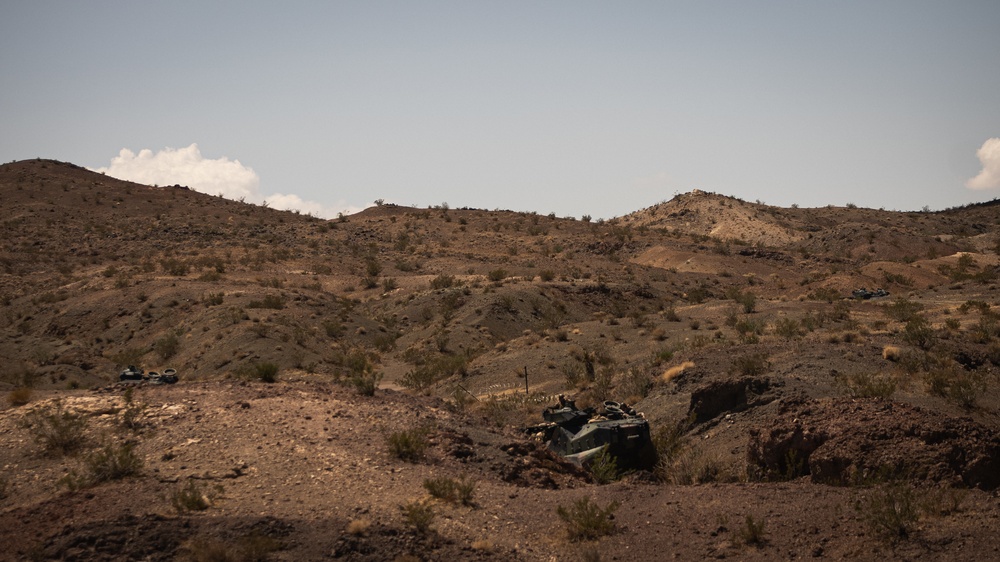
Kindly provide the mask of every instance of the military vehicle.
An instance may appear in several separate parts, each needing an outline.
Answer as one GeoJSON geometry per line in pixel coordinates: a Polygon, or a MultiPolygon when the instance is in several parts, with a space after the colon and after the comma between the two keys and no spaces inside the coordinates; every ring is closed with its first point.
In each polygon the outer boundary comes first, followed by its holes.
{"type": "Polygon", "coordinates": [[[175,369],[171,368],[165,369],[162,374],[155,371],[151,371],[147,374],[140,368],[130,365],[119,374],[119,382],[130,384],[136,384],[144,381],[148,381],[152,384],[172,384],[178,382],[178,377],[175,369]]]}
{"type": "Polygon", "coordinates": [[[887,297],[890,294],[882,288],[878,288],[873,291],[870,291],[863,287],[853,291],[852,296],[857,299],[866,300],[873,298],[887,297]]]}
{"type": "Polygon", "coordinates": [[[609,454],[615,457],[618,468],[622,470],[637,469],[652,469],[656,461],[655,447],[652,442],[649,424],[644,417],[626,404],[606,400],[599,411],[592,407],[578,410],[574,400],[559,395],[559,404],[546,408],[542,414],[545,423],[527,428],[526,432],[536,439],[546,442],[548,449],[587,469],[596,456],[606,449],[609,454]]]}

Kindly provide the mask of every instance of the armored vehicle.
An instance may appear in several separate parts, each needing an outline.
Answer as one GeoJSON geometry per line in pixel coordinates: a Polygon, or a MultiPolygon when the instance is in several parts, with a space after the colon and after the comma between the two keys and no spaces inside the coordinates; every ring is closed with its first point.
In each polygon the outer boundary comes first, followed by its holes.
{"type": "Polygon", "coordinates": [[[559,404],[546,408],[542,414],[545,423],[530,427],[526,431],[535,438],[546,442],[549,449],[588,469],[593,459],[607,446],[608,453],[615,457],[619,469],[650,469],[655,465],[656,456],[650,433],[649,423],[644,417],[626,404],[610,401],[604,402],[600,410],[590,407],[578,410],[575,401],[559,395],[559,404]]]}
{"type": "Polygon", "coordinates": [[[866,300],[873,298],[885,297],[889,295],[888,291],[881,288],[878,288],[872,291],[866,289],[863,287],[853,291],[852,296],[857,299],[866,300]]]}

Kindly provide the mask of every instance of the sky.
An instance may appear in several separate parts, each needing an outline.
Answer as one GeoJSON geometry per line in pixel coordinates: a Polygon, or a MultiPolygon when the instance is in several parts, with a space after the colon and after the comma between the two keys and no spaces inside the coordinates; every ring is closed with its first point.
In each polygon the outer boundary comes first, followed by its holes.
{"type": "Polygon", "coordinates": [[[1000,1],[730,1],[352,1],[280,2],[0,0],[0,163],[39,157],[67,161],[122,178],[157,185],[180,184],[212,194],[330,217],[371,206],[376,199],[403,205],[506,209],[601,219],[624,215],[696,189],[782,206],[846,205],[899,210],[938,209],[1000,198],[1000,1]]]}

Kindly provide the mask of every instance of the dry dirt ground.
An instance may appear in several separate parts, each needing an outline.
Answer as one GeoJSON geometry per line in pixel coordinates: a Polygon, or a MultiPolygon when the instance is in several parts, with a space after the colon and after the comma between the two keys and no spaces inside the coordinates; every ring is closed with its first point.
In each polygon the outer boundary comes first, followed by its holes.
{"type": "Polygon", "coordinates": [[[122,182],[61,162],[38,160],[0,165],[0,468],[0,558],[47,560],[349,560],[902,559],[979,560],[999,557],[997,488],[1000,484],[1000,313],[997,285],[1000,215],[994,202],[935,212],[903,212],[842,207],[788,210],[695,191],[609,222],[498,210],[378,206],[330,222],[199,194],[180,186],[156,187],[122,182]],[[662,458],[655,471],[623,474],[606,485],[530,440],[522,432],[559,393],[573,394],[581,404],[626,400],[649,418],[662,458]],[[558,512],[586,498],[598,507],[615,506],[608,535],[575,541],[558,512]],[[174,385],[118,385],[117,372],[130,363],[150,371],[176,368],[182,381],[174,385]],[[443,477],[474,485],[470,505],[433,498],[425,485],[443,477]],[[428,443],[423,455],[404,460],[389,442],[404,436],[428,443]],[[39,432],[81,430],[68,445],[45,448],[39,432]],[[867,300],[849,298],[856,287],[887,288],[891,296],[867,300]],[[433,514],[427,529],[418,526],[420,513],[433,514]],[[136,470],[110,471],[118,460],[136,470]],[[258,380],[272,368],[276,382],[258,380]]]}

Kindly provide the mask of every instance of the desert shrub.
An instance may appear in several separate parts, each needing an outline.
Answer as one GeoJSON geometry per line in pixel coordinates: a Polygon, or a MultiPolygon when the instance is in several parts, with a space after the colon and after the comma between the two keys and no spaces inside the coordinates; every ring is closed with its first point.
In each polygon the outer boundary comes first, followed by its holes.
{"type": "Polygon", "coordinates": [[[902,350],[897,346],[887,345],[883,347],[882,358],[890,361],[897,362],[901,360],[902,354],[902,350]]]}
{"type": "Polygon", "coordinates": [[[278,295],[269,294],[264,296],[262,300],[251,300],[247,307],[258,309],[262,308],[267,309],[274,309],[279,310],[284,308],[285,301],[284,298],[278,295]]]}
{"type": "Polygon", "coordinates": [[[431,531],[431,527],[434,517],[434,513],[430,505],[415,501],[404,505],[400,507],[402,513],[406,523],[412,526],[419,534],[423,535],[427,534],[431,531]]]}
{"type": "Polygon", "coordinates": [[[558,506],[557,514],[566,524],[570,540],[593,540],[614,533],[617,528],[612,518],[619,505],[617,501],[612,502],[603,508],[591,500],[587,495],[578,500],[569,508],[558,506]]]}
{"type": "Polygon", "coordinates": [[[901,481],[884,484],[870,488],[861,497],[856,500],[855,507],[861,518],[875,535],[894,541],[907,538],[914,531],[919,516],[917,495],[910,485],[901,481]]]}
{"type": "Polygon", "coordinates": [[[417,365],[413,370],[406,373],[399,381],[401,385],[412,390],[421,391],[425,390],[435,383],[448,377],[466,372],[468,361],[468,357],[462,353],[452,355],[442,355],[426,361],[423,365],[417,365]]]}
{"type": "Polygon", "coordinates": [[[542,281],[547,282],[551,282],[555,278],[555,274],[552,270],[548,269],[544,269],[539,272],[539,276],[542,281]]]}
{"type": "Polygon", "coordinates": [[[747,545],[762,545],[766,540],[766,520],[762,518],[758,520],[751,515],[747,514],[743,525],[736,533],[736,539],[741,543],[747,545]]]}
{"type": "Polygon", "coordinates": [[[595,480],[599,484],[607,484],[617,480],[620,476],[617,464],[617,459],[614,455],[610,453],[608,445],[604,445],[599,453],[593,458],[589,467],[591,473],[595,480]]]}
{"type": "Polygon", "coordinates": [[[89,485],[94,485],[108,481],[121,479],[140,474],[143,466],[143,459],[135,452],[133,443],[126,442],[119,444],[109,443],[85,457],[84,463],[87,473],[84,481],[89,485]]]}
{"type": "Polygon", "coordinates": [[[236,370],[235,373],[239,378],[246,378],[254,380],[259,380],[263,382],[270,383],[276,382],[280,369],[277,364],[270,362],[256,362],[244,365],[236,370]]]}
{"type": "Polygon", "coordinates": [[[178,513],[182,513],[207,510],[212,504],[217,493],[221,491],[221,485],[214,490],[207,490],[194,480],[190,479],[185,484],[176,488],[170,495],[171,504],[178,513]]]}
{"type": "Polygon", "coordinates": [[[384,376],[381,372],[364,372],[353,374],[348,380],[358,393],[363,396],[374,396],[379,383],[384,376]]]}
{"type": "Polygon", "coordinates": [[[634,402],[638,399],[647,397],[652,386],[652,380],[641,367],[631,367],[624,375],[616,390],[622,397],[630,402],[634,402]]]}
{"type": "Polygon", "coordinates": [[[907,287],[912,287],[914,280],[910,277],[906,276],[902,274],[896,274],[888,272],[884,272],[884,279],[887,284],[895,283],[902,286],[907,287]]]}
{"type": "Polygon", "coordinates": [[[429,445],[428,435],[430,430],[426,427],[417,427],[390,433],[386,438],[389,451],[392,455],[402,460],[410,462],[416,462],[423,458],[425,452],[429,445]]]}
{"type": "Polygon", "coordinates": [[[500,268],[489,271],[487,278],[492,282],[499,282],[504,280],[507,276],[507,270],[500,268]]]}
{"type": "Polygon", "coordinates": [[[455,283],[455,277],[451,275],[441,274],[434,278],[430,283],[430,287],[435,290],[442,289],[446,289],[452,287],[455,283]]]}
{"type": "Polygon", "coordinates": [[[333,338],[339,338],[343,333],[344,329],[343,325],[339,322],[332,320],[327,320],[323,322],[323,327],[325,332],[328,337],[333,338]]]}
{"type": "Polygon", "coordinates": [[[224,293],[210,293],[205,297],[204,301],[206,306],[215,306],[223,304],[224,300],[224,293]]]}
{"type": "Polygon", "coordinates": [[[820,301],[824,301],[830,303],[840,299],[841,295],[837,290],[826,287],[821,287],[815,289],[806,295],[809,300],[820,301]]]}
{"type": "Polygon", "coordinates": [[[843,376],[838,379],[838,384],[843,387],[848,395],[855,398],[881,398],[886,399],[890,398],[897,388],[897,380],[889,374],[861,372],[843,376]]]}
{"type": "Polygon", "coordinates": [[[124,405],[119,414],[118,420],[121,427],[129,431],[136,432],[143,428],[144,420],[144,415],[148,405],[143,402],[137,402],[134,398],[134,388],[128,387],[123,396],[124,405]]]}
{"type": "Polygon", "coordinates": [[[180,346],[180,341],[176,334],[171,333],[155,341],[152,349],[160,356],[162,360],[166,361],[174,357],[179,350],[180,346]]]}
{"type": "Polygon", "coordinates": [[[711,297],[711,292],[707,289],[703,287],[697,287],[688,291],[685,296],[686,300],[694,304],[699,304],[711,297]]]}
{"type": "Polygon", "coordinates": [[[659,480],[666,482],[671,481],[675,463],[689,446],[690,441],[686,433],[695,419],[693,415],[674,423],[668,423],[663,425],[653,434],[652,438],[657,457],[654,473],[659,480]]]}
{"type": "Polygon", "coordinates": [[[217,271],[206,271],[199,276],[197,280],[204,282],[216,282],[222,279],[222,275],[217,271]]]}
{"type": "Polygon", "coordinates": [[[1000,337],[1000,315],[990,311],[984,311],[981,315],[978,321],[972,328],[969,336],[972,341],[985,344],[990,342],[996,337],[1000,337]]]}
{"type": "Polygon", "coordinates": [[[475,481],[467,478],[463,477],[458,480],[446,477],[440,477],[441,478],[426,479],[423,483],[424,488],[434,497],[452,503],[459,503],[462,505],[469,506],[473,505],[473,499],[475,488],[475,481]]]}
{"type": "Polygon", "coordinates": [[[680,322],[681,320],[680,316],[677,313],[674,307],[671,306],[664,311],[664,319],[671,322],[680,322]]]}
{"type": "Polygon", "coordinates": [[[0,476],[0,500],[6,499],[8,495],[9,484],[8,480],[4,477],[0,476]]]}
{"type": "Polygon", "coordinates": [[[915,314],[908,320],[904,330],[902,338],[905,342],[915,346],[923,350],[927,350],[931,348],[936,338],[933,330],[928,321],[922,316],[915,314]]]}
{"type": "Polygon", "coordinates": [[[187,275],[190,269],[190,264],[182,260],[179,260],[175,258],[169,258],[161,260],[161,266],[164,272],[174,276],[178,276],[178,277],[187,275]]]}
{"type": "Polygon", "coordinates": [[[354,536],[365,536],[371,526],[371,521],[367,517],[350,521],[346,529],[347,533],[354,536]]]}
{"type": "Polygon", "coordinates": [[[884,313],[892,319],[903,322],[907,322],[924,308],[922,304],[910,301],[902,297],[898,297],[890,304],[882,306],[884,313]]]}
{"type": "Polygon", "coordinates": [[[140,368],[142,367],[141,358],[146,354],[147,350],[139,347],[130,347],[108,357],[113,361],[117,367],[136,366],[140,368]]]}
{"type": "Polygon", "coordinates": [[[974,408],[979,397],[986,389],[986,382],[980,374],[976,373],[956,372],[949,382],[947,393],[947,397],[965,409],[970,409],[974,408]]]}
{"type": "Polygon", "coordinates": [[[11,406],[21,406],[29,403],[32,397],[32,389],[27,386],[22,386],[10,391],[7,397],[8,401],[11,406]]]}
{"type": "Polygon", "coordinates": [[[738,357],[733,361],[732,366],[733,370],[745,376],[757,376],[766,372],[770,366],[767,355],[763,353],[755,353],[738,357]]]}
{"type": "Polygon", "coordinates": [[[269,554],[279,550],[283,547],[280,541],[268,536],[254,533],[238,538],[236,542],[225,542],[215,538],[205,537],[195,538],[185,542],[181,548],[186,558],[181,558],[195,562],[262,562],[269,559],[269,554]]]}
{"type": "Polygon", "coordinates": [[[736,288],[733,288],[727,291],[727,296],[742,306],[743,312],[747,314],[754,312],[756,304],[756,298],[755,294],[749,291],[744,292],[736,288]]]}
{"type": "Polygon", "coordinates": [[[743,318],[736,321],[733,327],[736,331],[742,343],[757,343],[759,340],[759,336],[763,334],[766,327],[766,322],[762,319],[743,318]]]}
{"type": "Polygon", "coordinates": [[[802,336],[802,329],[799,321],[795,319],[786,317],[778,320],[775,324],[775,333],[789,340],[798,338],[802,336]]]}
{"type": "Polygon", "coordinates": [[[35,440],[47,453],[63,455],[77,453],[85,444],[84,432],[87,426],[86,418],[79,414],[66,410],[60,401],[56,401],[53,407],[49,409],[36,409],[27,414],[22,421],[23,426],[27,428],[35,440]]]}
{"type": "Polygon", "coordinates": [[[693,485],[724,481],[735,481],[735,477],[719,457],[707,453],[699,447],[689,447],[681,450],[670,466],[667,475],[669,482],[679,485],[693,485]]]}

